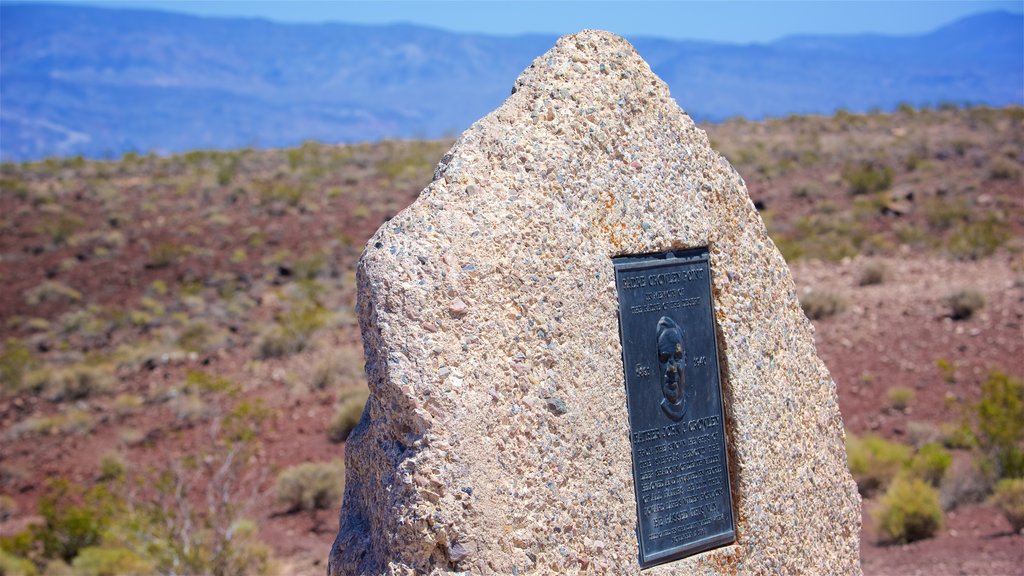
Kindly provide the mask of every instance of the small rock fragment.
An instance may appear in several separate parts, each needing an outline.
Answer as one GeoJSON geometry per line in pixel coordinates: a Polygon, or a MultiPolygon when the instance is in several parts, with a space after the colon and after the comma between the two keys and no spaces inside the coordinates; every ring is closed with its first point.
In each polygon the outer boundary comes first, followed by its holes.
{"type": "Polygon", "coordinates": [[[460,543],[457,542],[448,546],[448,553],[449,559],[454,563],[462,562],[469,554],[468,550],[460,543]]]}
{"type": "Polygon", "coordinates": [[[565,414],[568,412],[568,408],[563,400],[556,398],[550,398],[547,402],[548,409],[553,413],[560,416],[565,414]]]}
{"type": "Polygon", "coordinates": [[[467,304],[460,298],[456,298],[449,304],[449,312],[454,316],[459,317],[465,315],[468,310],[467,304]]]}

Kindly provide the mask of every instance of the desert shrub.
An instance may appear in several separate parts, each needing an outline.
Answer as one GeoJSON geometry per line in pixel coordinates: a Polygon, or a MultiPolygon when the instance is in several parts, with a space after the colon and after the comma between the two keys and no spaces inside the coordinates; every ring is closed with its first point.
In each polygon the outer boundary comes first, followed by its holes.
{"type": "Polygon", "coordinates": [[[74,289],[57,281],[48,280],[43,282],[39,285],[29,290],[25,294],[25,300],[30,305],[37,305],[47,303],[71,303],[80,301],[82,297],[81,293],[74,289]]]}
{"type": "Polygon", "coordinates": [[[365,406],[369,393],[367,389],[361,387],[350,389],[340,397],[337,410],[328,428],[328,438],[333,442],[339,443],[345,441],[359,422],[365,406]]]}
{"type": "Polygon", "coordinates": [[[886,541],[894,543],[911,542],[931,537],[941,528],[943,521],[943,512],[940,504],[938,492],[930,485],[919,479],[900,476],[892,484],[882,499],[874,516],[880,532],[886,541]]]}
{"type": "Polygon", "coordinates": [[[957,227],[949,239],[947,245],[948,252],[955,258],[961,260],[975,260],[989,256],[993,253],[1009,239],[1010,233],[1006,223],[994,214],[989,214],[982,219],[969,221],[957,227]]]}
{"type": "Polygon", "coordinates": [[[241,401],[226,411],[212,415],[207,435],[189,456],[169,459],[160,469],[128,476],[136,486],[144,483],[153,489],[145,493],[134,492],[131,513],[118,523],[120,530],[112,531],[104,545],[122,547],[137,551],[155,566],[159,574],[206,574],[214,576],[266,574],[269,569],[269,549],[258,541],[255,526],[244,518],[244,512],[256,498],[260,476],[255,457],[259,449],[258,431],[270,413],[261,403],[241,401]]]}
{"type": "Polygon", "coordinates": [[[914,390],[910,388],[902,386],[890,387],[886,392],[886,399],[888,406],[892,409],[900,411],[906,410],[914,400],[915,396],[914,390]]]}
{"type": "Polygon", "coordinates": [[[38,363],[30,349],[17,339],[8,339],[4,344],[3,350],[0,354],[0,391],[11,392],[18,391],[21,387],[23,377],[38,363]]]}
{"type": "Polygon", "coordinates": [[[847,436],[847,447],[849,467],[862,495],[867,495],[889,484],[896,476],[910,457],[910,451],[908,447],[897,443],[889,442],[875,435],[868,435],[860,439],[852,434],[847,436]]]}
{"type": "Polygon", "coordinates": [[[971,318],[975,313],[983,308],[986,303],[982,294],[976,290],[972,289],[962,289],[948,295],[944,300],[949,310],[950,316],[953,320],[965,320],[971,318]]]}
{"type": "Polygon", "coordinates": [[[933,486],[938,486],[952,462],[952,455],[938,443],[929,443],[922,446],[910,460],[908,464],[908,469],[911,475],[927,482],[933,486]]]}
{"type": "Polygon", "coordinates": [[[75,576],[118,576],[128,574],[150,574],[154,572],[154,567],[152,563],[135,552],[126,548],[110,548],[94,546],[81,549],[72,564],[75,576]]]}
{"type": "Polygon", "coordinates": [[[1019,166],[1010,159],[1003,157],[995,157],[988,165],[988,177],[993,180],[1014,180],[1019,179],[1021,174],[1019,166]]]}
{"type": "Polygon", "coordinates": [[[47,215],[37,226],[35,230],[39,233],[48,236],[55,245],[62,245],[66,243],[76,231],[82,227],[84,223],[80,218],[63,213],[47,215]]]}
{"type": "Polygon", "coordinates": [[[33,524],[20,534],[4,542],[5,548],[17,555],[30,557],[34,556],[38,559],[59,559],[70,563],[82,549],[99,544],[105,531],[110,527],[115,516],[124,510],[122,504],[104,485],[86,489],[61,479],[49,482],[38,504],[38,513],[43,519],[43,524],[33,524]]]}
{"type": "Polygon", "coordinates": [[[239,156],[231,155],[226,162],[221,163],[217,173],[217,184],[222,187],[229,185],[236,175],[239,167],[239,156]]]}
{"type": "Polygon", "coordinates": [[[123,457],[116,453],[106,453],[103,457],[100,463],[98,475],[98,480],[102,482],[116,480],[123,477],[126,472],[127,466],[123,457]]]}
{"type": "Polygon", "coordinates": [[[277,496],[279,502],[287,506],[289,511],[325,509],[337,505],[344,492],[344,464],[339,461],[329,462],[314,462],[301,464],[286,469],[279,474],[276,484],[277,496]]]}
{"type": "Polygon", "coordinates": [[[213,417],[215,411],[213,406],[205,401],[199,395],[193,394],[181,394],[173,399],[170,403],[170,406],[177,424],[182,427],[190,427],[198,423],[208,420],[213,417]]]}
{"type": "Polygon", "coordinates": [[[281,357],[301,351],[305,346],[305,341],[296,338],[278,326],[273,326],[261,334],[257,342],[257,357],[261,359],[268,359],[281,357]]]}
{"type": "Polygon", "coordinates": [[[267,205],[277,203],[281,203],[291,206],[298,206],[304,195],[304,191],[301,186],[297,186],[286,182],[280,182],[274,183],[270,182],[261,184],[257,187],[261,203],[267,205]]]}
{"type": "Polygon", "coordinates": [[[1024,477],[1024,451],[1020,448],[1024,440],[1024,381],[997,371],[991,373],[982,384],[982,394],[977,406],[978,432],[979,445],[993,460],[999,477],[1024,477]]]}
{"type": "Polygon", "coordinates": [[[800,299],[801,306],[805,314],[809,319],[816,320],[823,319],[839,313],[845,310],[846,304],[845,300],[839,295],[833,292],[817,291],[812,291],[803,295],[800,299]]]}
{"type": "Polygon", "coordinates": [[[205,371],[199,370],[191,370],[186,373],[184,384],[184,388],[187,392],[201,394],[223,394],[232,395],[240,391],[240,386],[230,379],[225,377],[215,375],[205,371]]]}
{"type": "Polygon", "coordinates": [[[111,402],[109,406],[110,411],[115,415],[119,417],[127,416],[138,412],[142,407],[144,403],[144,399],[140,395],[132,394],[118,394],[111,402]]]}
{"type": "Polygon", "coordinates": [[[892,168],[879,162],[864,161],[846,165],[842,171],[842,178],[848,184],[850,193],[855,195],[866,194],[886,190],[891,186],[893,179],[893,172],[892,168]]]}
{"type": "Polygon", "coordinates": [[[268,548],[256,542],[254,524],[238,517],[239,501],[246,501],[253,496],[237,493],[238,470],[249,466],[251,452],[239,448],[250,444],[236,442],[224,443],[222,436],[212,442],[216,448],[203,450],[197,459],[174,460],[162,473],[126,477],[110,487],[103,485],[86,490],[65,481],[53,481],[40,501],[38,510],[44,521],[0,542],[4,552],[31,559],[37,566],[47,565],[46,574],[105,575],[136,574],[207,574],[219,576],[267,573],[269,558],[268,548]],[[195,509],[190,499],[201,479],[206,491],[205,505],[195,509]],[[134,500],[145,492],[144,499],[128,503],[117,496],[114,487],[122,488],[134,500]],[[143,484],[152,490],[138,490],[143,484]]]}
{"type": "Polygon", "coordinates": [[[178,336],[177,344],[183,351],[188,352],[202,353],[210,343],[213,333],[213,329],[205,322],[198,320],[186,324],[178,336]]]}
{"type": "Polygon", "coordinates": [[[442,148],[435,143],[429,142],[417,142],[406,145],[394,146],[386,157],[378,162],[376,168],[378,173],[393,181],[410,181],[417,182],[429,179],[435,167],[436,162],[443,152],[442,148]]]}
{"type": "Polygon", "coordinates": [[[35,389],[41,389],[47,398],[56,402],[81,399],[110,390],[116,382],[114,367],[109,364],[90,365],[85,363],[78,363],[66,367],[54,370],[39,370],[32,373],[29,378],[31,387],[35,389]]]}
{"type": "Polygon", "coordinates": [[[956,382],[956,368],[954,364],[944,357],[941,357],[936,360],[936,366],[947,383],[952,384],[956,382]]]}
{"type": "Polygon", "coordinates": [[[964,200],[946,201],[940,198],[935,198],[925,203],[924,208],[926,219],[930,227],[936,230],[947,230],[960,223],[966,222],[971,213],[971,209],[964,200]]]}
{"type": "Polygon", "coordinates": [[[1003,479],[996,486],[992,500],[992,504],[1005,516],[1012,526],[1015,532],[1021,532],[1024,528],[1024,479],[1003,479]]]}
{"type": "Polygon", "coordinates": [[[305,300],[293,302],[289,309],[279,317],[277,323],[261,335],[257,343],[257,356],[262,359],[276,358],[299,352],[305,349],[311,336],[326,325],[330,317],[328,310],[311,298],[305,300]]]}
{"type": "Polygon", "coordinates": [[[7,430],[7,436],[14,439],[43,435],[85,434],[91,431],[95,425],[92,415],[83,410],[73,409],[66,412],[50,416],[30,417],[14,425],[7,430]]]}
{"type": "Polygon", "coordinates": [[[883,284],[887,272],[886,268],[882,263],[874,262],[867,265],[862,269],[857,281],[858,286],[865,286],[883,284]]]}
{"type": "Polygon", "coordinates": [[[315,368],[312,375],[311,380],[312,387],[317,390],[324,390],[337,385],[340,379],[339,368],[336,361],[333,357],[328,357],[320,362],[315,368]]]}
{"type": "Polygon", "coordinates": [[[9,519],[14,517],[19,511],[19,507],[16,501],[8,495],[0,495],[0,523],[6,522],[9,519]]]}
{"type": "Polygon", "coordinates": [[[36,567],[30,560],[12,555],[0,548],[0,576],[36,576],[38,573],[36,567]]]}
{"type": "Polygon", "coordinates": [[[979,455],[974,455],[969,457],[955,458],[943,477],[940,486],[940,500],[944,510],[949,510],[963,504],[982,502],[991,492],[996,480],[996,476],[990,461],[979,455]]]}
{"type": "Polygon", "coordinates": [[[925,445],[931,443],[942,441],[942,433],[939,427],[929,422],[913,421],[907,422],[907,438],[910,445],[919,451],[925,445]]]}
{"type": "Polygon", "coordinates": [[[178,262],[185,254],[185,248],[178,243],[169,241],[161,241],[151,247],[146,264],[148,268],[162,268],[171,266],[178,262]]]}
{"type": "Polygon", "coordinates": [[[822,201],[816,214],[798,217],[790,230],[781,235],[769,228],[773,240],[788,261],[793,261],[800,258],[816,258],[829,261],[838,261],[862,253],[864,244],[868,236],[868,231],[860,221],[854,217],[829,213],[829,207],[822,201]]]}
{"type": "Polygon", "coordinates": [[[977,447],[977,440],[969,424],[965,422],[959,423],[944,423],[940,424],[940,437],[942,445],[950,449],[958,449],[965,450],[977,447]]]}

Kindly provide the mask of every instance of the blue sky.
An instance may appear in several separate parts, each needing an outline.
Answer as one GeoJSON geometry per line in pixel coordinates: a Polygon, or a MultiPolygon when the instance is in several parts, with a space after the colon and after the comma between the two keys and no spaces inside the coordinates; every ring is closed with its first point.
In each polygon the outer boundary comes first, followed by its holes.
{"type": "Polygon", "coordinates": [[[901,35],[927,32],[968,14],[997,10],[1022,12],[1023,1],[914,1],[910,2],[852,1],[700,1],[678,2],[661,1],[615,2],[556,1],[552,2],[480,0],[476,1],[309,1],[177,0],[116,0],[112,1],[77,1],[69,3],[103,6],[148,8],[210,16],[260,17],[283,22],[314,22],[337,21],[372,24],[408,22],[457,31],[509,35],[531,33],[566,34],[585,28],[600,28],[628,36],[650,36],[740,43],[765,42],[793,34],[843,34],[876,33],[901,35]]]}

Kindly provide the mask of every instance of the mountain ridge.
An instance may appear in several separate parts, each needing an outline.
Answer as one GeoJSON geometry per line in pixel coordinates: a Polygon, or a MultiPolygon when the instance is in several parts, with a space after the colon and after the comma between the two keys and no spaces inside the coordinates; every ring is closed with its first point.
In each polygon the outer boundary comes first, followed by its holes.
{"type": "MultiPolygon", "coordinates": [[[[415,137],[433,137],[458,132],[502,102],[517,75],[557,39],[550,34],[503,36],[458,33],[410,24],[279,23],[259,18],[201,17],[154,10],[21,3],[0,5],[0,158],[21,161],[53,155],[116,156],[128,151],[174,152],[198,147],[287,146],[309,139],[339,142],[415,137]]],[[[915,105],[965,101],[1000,106],[1024,101],[1024,15],[996,12],[971,16],[918,36],[790,36],[770,43],[737,44],[641,37],[629,39],[658,75],[668,83],[677,101],[698,120],[718,120],[738,115],[754,118],[799,113],[830,113],[841,107],[854,111],[891,108],[904,101],[915,105]]]]}

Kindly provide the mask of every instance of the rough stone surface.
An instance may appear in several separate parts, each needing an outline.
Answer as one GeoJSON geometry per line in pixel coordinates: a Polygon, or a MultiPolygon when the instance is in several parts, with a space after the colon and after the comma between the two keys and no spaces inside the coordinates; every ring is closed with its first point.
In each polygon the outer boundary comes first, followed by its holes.
{"type": "Polygon", "coordinates": [[[501,107],[469,128],[440,162],[433,180],[415,203],[383,226],[369,243],[358,271],[360,317],[372,396],[346,447],[347,480],[339,534],[330,557],[329,574],[430,573],[457,571],[486,574],[565,573],[639,573],[635,504],[612,256],[709,246],[738,537],[735,544],[645,571],[651,574],[859,574],[860,500],[847,470],[842,425],[834,384],[814,348],[813,329],[801,311],[790,272],[749,199],[742,179],[669,96],[669,91],[625,40],[605,32],[587,31],[563,38],[518,78],[512,95],[501,107]]]}

